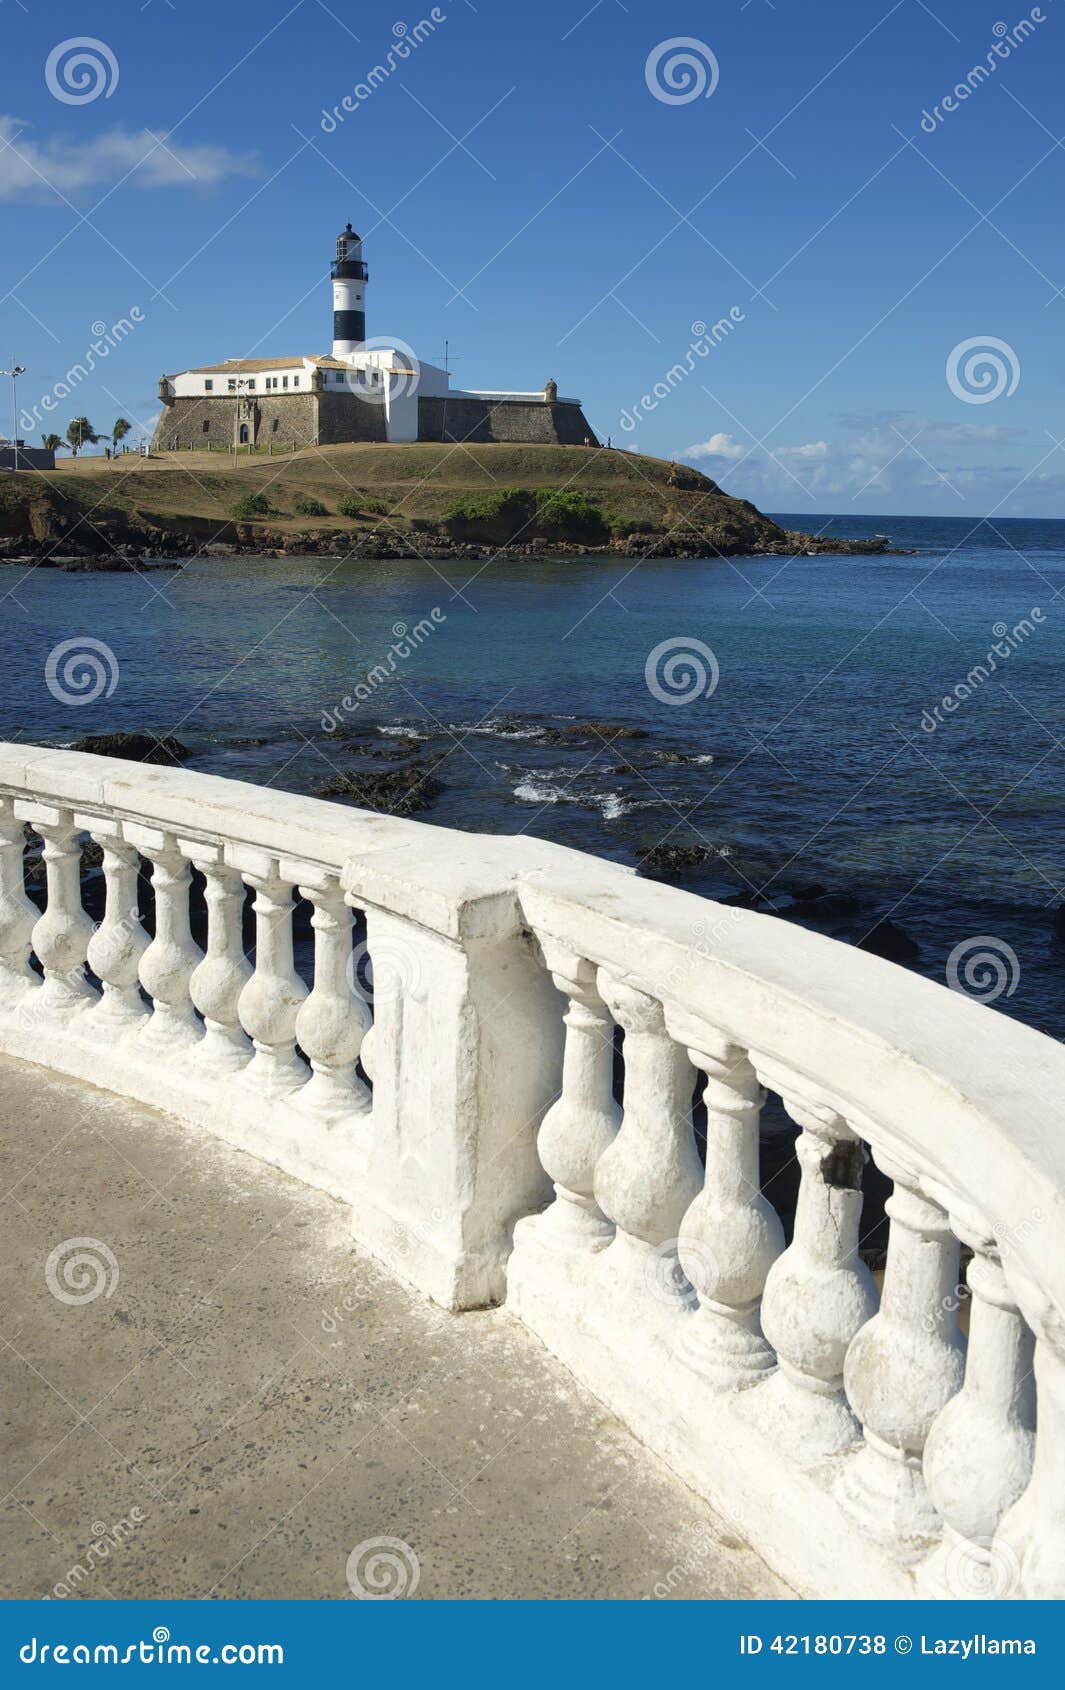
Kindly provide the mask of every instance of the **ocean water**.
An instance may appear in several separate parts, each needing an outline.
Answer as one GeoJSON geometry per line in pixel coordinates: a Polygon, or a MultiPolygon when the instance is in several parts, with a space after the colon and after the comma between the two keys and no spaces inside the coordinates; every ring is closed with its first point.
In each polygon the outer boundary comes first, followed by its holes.
{"type": "Polygon", "coordinates": [[[147,577],[0,569],[0,729],[4,736],[60,745],[86,733],[139,728],[174,734],[194,751],[189,767],[309,793],[335,773],[388,769],[403,728],[420,735],[418,756],[444,787],[422,819],[492,833],[530,832],[632,863],[660,844],[708,847],[709,860],[674,879],[705,895],[767,900],[777,913],[853,942],[887,917],[920,947],[910,966],[939,981],[949,977],[1052,1036],[1065,1037],[1065,948],[1052,919],[1065,900],[1064,522],[784,516],[778,520],[807,530],[857,535],[885,532],[911,555],[632,561],[576,559],[439,564],[217,558],[147,577]],[[90,703],[45,674],[50,652],[65,642],[98,642],[106,689],[90,703]],[[579,726],[593,720],[621,725],[647,736],[607,742],[579,726]],[[835,895],[828,904],[791,906],[813,881],[835,895]],[[327,739],[321,722],[339,714],[352,738],[327,739]],[[670,641],[650,673],[648,656],[670,641]]]}

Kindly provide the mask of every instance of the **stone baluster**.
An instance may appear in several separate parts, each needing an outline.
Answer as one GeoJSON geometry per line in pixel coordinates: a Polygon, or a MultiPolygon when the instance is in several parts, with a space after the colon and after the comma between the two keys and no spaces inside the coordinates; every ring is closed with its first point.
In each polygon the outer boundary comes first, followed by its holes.
{"type": "Polygon", "coordinates": [[[207,951],[190,976],[189,989],[192,1002],[204,1019],[204,1034],[197,1060],[217,1072],[235,1072],[247,1066],[252,1056],[252,1047],[240,1024],[237,1002],[253,971],[244,951],[243,938],[244,882],[238,870],[225,863],[221,846],[189,844],[188,850],[204,876],[207,917],[207,951]]]}
{"type": "Polygon", "coordinates": [[[22,996],[28,988],[38,986],[37,977],[29,962],[31,935],[39,912],[25,892],[24,869],[25,835],[23,821],[15,816],[12,799],[0,796],[0,998],[9,1001],[22,996]]]}
{"type": "MultiPolygon", "coordinates": [[[[358,1061],[367,1079],[372,1083],[375,1079],[375,1050],[377,1038],[376,1022],[373,1018],[365,1031],[359,1051],[358,1061]]],[[[370,1009],[366,1005],[368,1015],[370,1009]]]]}
{"type": "Polygon", "coordinates": [[[299,1009],[294,1026],[298,1043],[311,1063],[312,1077],[300,1095],[300,1105],[327,1123],[370,1111],[370,1095],[365,1085],[356,1077],[355,1068],[371,1019],[367,1004],[353,991],[351,979],[353,911],[347,904],[337,876],[299,886],[300,894],[312,903],[314,912],[311,923],[315,936],[314,987],[299,1009]]]}
{"type": "Polygon", "coordinates": [[[921,1468],[923,1449],[933,1421],[962,1384],[965,1346],[957,1324],[959,1247],[943,1207],[919,1191],[917,1176],[878,1152],[877,1165],[896,1183],[886,1206],[891,1225],[880,1309],[850,1343],[843,1372],[849,1402],[863,1425],[865,1443],[841,1478],[840,1499],[874,1536],[905,1549],[916,1549],[938,1534],[939,1521],[925,1486],[921,1468]]]}
{"type": "Polygon", "coordinates": [[[43,856],[46,871],[47,905],[32,929],[32,947],[44,969],[44,985],[37,1003],[40,1009],[53,1014],[68,1014],[95,1001],[96,995],[85,976],[84,965],[93,926],[81,903],[81,847],[71,811],[15,801],[15,814],[30,821],[44,841],[43,856]]]}
{"type": "Polygon", "coordinates": [[[1012,1551],[993,1542],[1001,1520],[1027,1488],[1031,1472],[1035,1437],[1034,1337],[1007,1283],[992,1232],[980,1219],[950,1207],[953,1230],[974,1252],[966,1275],[971,1296],[968,1344],[964,1384],[935,1418],[924,1447],[923,1470],[927,1490],[944,1522],[943,1543],[922,1574],[921,1585],[928,1593],[950,1598],[1005,1597],[1018,1594],[1018,1563],[1012,1551]]]}
{"type": "Polygon", "coordinates": [[[255,1053],[243,1076],[247,1083],[272,1096],[285,1095],[305,1083],[308,1071],[295,1052],[295,1029],[298,1010],[308,994],[294,967],[292,925],[293,913],[292,882],[281,879],[276,859],[262,867],[250,870],[242,865],[243,876],[255,892],[256,939],[254,972],[240,993],[238,1006],[241,1023],[254,1044],[255,1053]]]}
{"type": "Polygon", "coordinates": [[[148,1012],[139,989],[139,969],[149,942],[138,905],[139,852],[124,839],[120,821],[95,817],[76,817],[77,821],[90,831],[92,839],[102,848],[105,885],[105,916],[88,943],[87,962],[102,983],[102,997],[91,1013],[94,1025],[117,1032],[143,1024],[148,1012]]]}
{"type": "Polygon", "coordinates": [[[759,1123],[764,1094],[745,1051],[698,1019],[666,1008],[666,1023],[671,1035],[687,1047],[690,1059],[707,1078],[703,1094],[707,1113],[706,1168],[702,1190],[686,1213],[679,1232],[679,1264],[699,1296],[699,1309],[686,1325],[681,1347],[687,1361],[715,1389],[739,1389],[756,1382],[775,1366],[775,1355],[763,1336],[759,1318],[761,1297],[768,1272],[783,1248],[783,1233],[778,1215],[760,1192],[759,1123]]]}
{"type": "Polygon", "coordinates": [[[1005,1517],[992,1544],[992,1568],[1000,1578],[1017,1571],[1016,1586],[1008,1592],[1032,1600],[1058,1601],[1065,1599],[1065,1322],[1060,1309],[1032,1280],[1011,1251],[1005,1262],[1008,1283],[1035,1337],[1034,1378],[1038,1409],[1031,1477],[1027,1488],[1005,1517]]]}
{"type": "Polygon", "coordinates": [[[191,866],[172,833],[128,822],[123,824],[123,836],[151,861],[155,911],[155,933],[140,960],[140,982],[153,1001],[152,1012],[141,1037],[165,1050],[177,1051],[200,1041],[203,1032],[190,998],[189,981],[203,954],[191,938],[189,903],[191,866]]]}
{"type": "Polygon", "coordinates": [[[360,959],[368,961],[368,934],[369,918],[365,906],[353,899],[350,894],[346,894],[345,900],[352,912],[353,921],[362,916],[367,930],[367,938],[354,948],[350,963],[349,983],[352,993],[365,1007],[367,1020],[358,1053],[358,1063],[367,1079],[372,1084],[375,1078],[376,1045],[378,1036],[376,1010],[372,992],[368,992],[369,982],[363,979],[360,969],[360,959]]]}
{"type": "Polygon", "coordinates": [[[555,1184],[555,1200],[538,1224],[539,1241],[562,1247],[597,1251],[610,1242],[614,1229],[597,1204],[594,1192],[597,1164],[619,1131],[621,1112],[613,1096],[613,1026],[597,988],[595,966],[552,940],[541,939],[542,952],[557,989],[568,998],[561,1094],[544,1115],[536,1144],[542,1166],[555,1184]]]}
{"type": "Polygon", "coordinates": [[[857,1254],[863,1201],[861,1184],[865,1153],[860,1139],[829,1104],[795,1096],[788,1076],[779,1076],[755,1056],[759,1077],[780,1093],[787,1113],[803,1129],[795,1146],[801,1174],[792,1242],[770,1269],[763,1294],[761,1316],[763,1332],[776,1352],[779,1368],[761,1403],[775,1434],[799,1459],[813,1460],[840,1452],[860,1440],[861,1430],[846,1401],[843,1388],[844,1363],[850,1342],[877,1310],[878,1296],[872,1276],[857,1254]]]}
{"type": "Polygon", "coordinates": [[[617,1228],[604,1257],[604,1266],[624,1277],[635,1290],[675,1313],[691,1305],[695,1297],[679,1268],[676,1245],[681,1220],[702,1187],[702,1169],[695,1143],[691,1115],[695,1073],[685,1051],[668,1036],[660,1002],[599,969],[597,989],[624,1034],[624,1103],[620,1131],[599,1158],[594,1175],[594,1194],[600,1209],[617,1228]]]}

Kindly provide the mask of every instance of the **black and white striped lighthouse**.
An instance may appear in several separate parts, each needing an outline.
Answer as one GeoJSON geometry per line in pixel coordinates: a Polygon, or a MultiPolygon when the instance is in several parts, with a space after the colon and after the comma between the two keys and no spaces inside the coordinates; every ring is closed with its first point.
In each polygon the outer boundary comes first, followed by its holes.
{"type": "Polygon", "coordinates": [[[337,238],[335,259],[331,267],[333,290],[334,318],[333,356],[344,357],[357,351],[365,341],[365,287],[368,280],[368,270],[363,260],[361,240],[349,222],[337,238]]]}

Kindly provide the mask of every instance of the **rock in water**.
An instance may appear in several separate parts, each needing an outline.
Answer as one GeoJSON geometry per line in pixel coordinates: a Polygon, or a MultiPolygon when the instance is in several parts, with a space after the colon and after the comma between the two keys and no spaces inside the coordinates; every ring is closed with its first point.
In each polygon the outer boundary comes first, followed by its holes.
{"type": "Polygon", "coordinates": [[[345,800],[360,807],[399,817],[407,817],[424,808],[443,792],[443,785],[420,765],[405,765],[392,770],[380,771],[361,771],[333,777],[317,788],[317,796],[345,800]]]}
{"type": "Polygon", "coordinates": [[[126,733],[118,732],[109,734],[87,735],[72,745],[72,750],[98,755],[132,760],[153,764],[177,764],[192,756],[191,751],[173,736],[138,732],[126,733]]]}
{"type": "Polygon", "coordinates": [[[892,921],[884,919],[877,922],[871,930],[856,941],[856,947],[885,959],[900,963],[914,960],[919,954],[920,947],[914,940],[892,921]]]}
{"type": "Polygon", "coordinates": [[[712,860],[716,854],[711,846],[685,843],[677,844],[660,843],[649,848],[642,856],[638,865],[640,872],[649,876],[670,876],[702,867],[712,860]]]}

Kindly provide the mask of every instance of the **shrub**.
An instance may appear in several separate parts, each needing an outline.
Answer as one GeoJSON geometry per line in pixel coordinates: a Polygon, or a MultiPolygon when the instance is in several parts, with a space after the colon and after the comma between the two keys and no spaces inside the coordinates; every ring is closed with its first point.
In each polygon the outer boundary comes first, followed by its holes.
{"type": "Polygon", "coordinates": [[[360,500],[352,494],[344,494],[337,502],[337,513],[348,518],[358,518],[362,513],[362,506],[360,500]]]}
{"type": "Polygon", "coordinates": [[[241,496],[232,507],[232,516],[239,520],[244,520],[272,514],[272,508],[264,493],[248,493],[241,496]]]}
{"type": "Polygon", "coordinates": [[[458,500],[444,512],[443,524],[453,538],[478,542],[506,544],[528,528],[536,514],[536,495],[527,489],[511,488],[458,500]]]}
{"type": "Polygon", "coordinates": [[[605,540],[610,533],[601,510],[589,496],[578,491],[560,491],[554,492],[541,492],[537,498],[536,527],[542,537],[586,544],[592,544],[605,540]]]}
{"type": "Polygon", "coordinates": [[[623,538],[655,533],[659,531],[657,525],[652,522],[634,517],[612,516],[609,523],[611,533],[614,538],[623,538]]]}
{"type": "Polygon", "coordinates": [[[364,498],[362,507],[365,514],[370,515],[389,515],[389,507],[387,503],[379,499],[373,498],[364,498]]]}
{"type": "Polygon", "coordinates": [[[293,509],[296,514],[304,516],[320,517],[328,514],[327,507],[318,499],[310,495],[304,494],[296,498],[293,509]]]}

